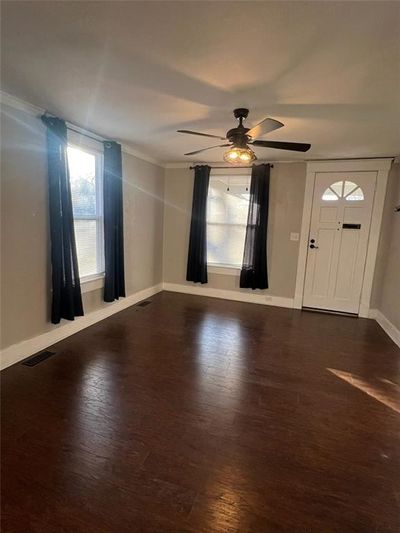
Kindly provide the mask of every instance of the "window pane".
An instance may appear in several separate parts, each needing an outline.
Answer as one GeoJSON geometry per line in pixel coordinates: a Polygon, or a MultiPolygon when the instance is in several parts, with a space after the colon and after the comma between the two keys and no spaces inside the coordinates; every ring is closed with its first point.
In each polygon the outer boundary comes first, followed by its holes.
{"type": "Polygon", "coordinates": [[[207,238],[208,242],[207,249],[207,261],[211,263],[216,263],[235,266],[241,266],[243,257],[244,243],[245,238],[246,226],[236,226],[224,225],[208,224],[207,229],[207,238]]]}
{"type": "Polygon", "coordinates": [[[97,273],[97,220],[79,220],[75,219],[74,222],[76,243],[80,277],[91,275],[97,273]]]}
{"type": "Polygon", "coordinates": [[[238,193],[229,191],[226,196],[227,210],[227,217],[226,222],[230,224],[246,224],[247,220],[249,201],[249,193],[243,192],[238,193]]]}
{"type": "Polygon", "coordinates": [[[73,147],[68,147],[68,159],[73,208],[73,212],[74,216],[96,216],[96,186],[95,182],[96,164],[96,160],[95,155],[73,147]]]}
{"type": "Polygon", "coordinates": [[[207,218],[208,222],[224,222],[226,218],[226,207],[224,199],[224,193],[220,190],[214,187],[210,187],[208,197],[207,214],[207,218]]]}
{"type": "Polygon", "coordinates": [[[250,180],[250,176],[213,176],[210,181],[207,209],[207,246],[208,262],[238,266],[242,264],[245,233],[248,213],[250,180]]]}

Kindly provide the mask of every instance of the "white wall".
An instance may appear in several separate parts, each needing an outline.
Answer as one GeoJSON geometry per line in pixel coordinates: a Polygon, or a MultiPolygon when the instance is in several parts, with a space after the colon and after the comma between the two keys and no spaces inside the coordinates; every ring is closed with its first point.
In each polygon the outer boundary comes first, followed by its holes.
{"type": "MultiPolygon", "coordinates": [[[[45,129],[40,120],[31,114],[2,105],[1,110],[2,143],[1,148],[1,325],[1,348],[9,346],[64,326],[67,322],[63,320],[60,325],[53,325],[49,322],[50,310],[50,281],[46,146],[45,129]]],[[[162,282],[162,273],[164,169],[123,152],[124,200],[124,225],[125,267],[127,296],[162,282]]],[[[85,314],[103,308],[106,304],[102,300],[102,290],[82,294],[85,314]]]]}
{"type": "MultiPolygon", "coordinates": [[[[299,242],[290,241],[290,232],[300,232],[304,194],[306,170],[306,163],[275,163],[271,170],[269,218],[268,227],[268,255],[269,289],[265,291],[246,289],[239,289],[239,276],[209,273],[209,283],[205,286],[195,285],[199,289],[210,288],[238,292],[255,296],[262,294],[286,298],[294,298],[299,242]]],[[[171,168],[166,170],[165,179],[164,240],[164,282],[191,287],[195,284],[186,281],[186,269],[194,176],[193,171],[187,168],[171,168]]]]}
{"type": "Polygon", "coordinates": [[[394,164],[389,174],[379,244],[372,297],[373,307],[380,311],[388,321],[390,321],[400,332],[400,212],[395,212],[395,206],[400,205],[400,164],[394,164]]]}

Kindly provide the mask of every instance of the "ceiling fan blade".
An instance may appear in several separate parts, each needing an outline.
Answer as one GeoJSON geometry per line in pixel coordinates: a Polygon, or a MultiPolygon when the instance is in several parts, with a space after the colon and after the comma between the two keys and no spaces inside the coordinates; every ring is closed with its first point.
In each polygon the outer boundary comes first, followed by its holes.
{"type": "Polygon", "coordinates": [[[230,144],[221,144],[223,145],[218,145],[209,147],[195,151],[184,154],[185,156],[194,155],[207,150],[218,147],[227,147],[232,145],[230,144]]]}
{"type": "Polygon", "coordinates": [[[215,135],[197,132],[189,130],[177,130],[177,132],[182,133],[200,136],[215,138],[222,140],[226,140],[226,137],[217,136],[215,135]]]}
{"type": "Polygon", "coordinates": [[[250,143],[255,146],[271,148],[287,150],[302,152],[306,152],[311,148],[311,144],[301,143],[289,142],[273,141],[269,141],[255,140],[250,143]]]}
{"type": "Polygon", "coordinates": [[[247,133],[250,137],[254,138],[265,134],[271,132],[284,126],[284,124],[274,119],[270,118],[265,118],[265,119],[250,129],[247,133]]]}

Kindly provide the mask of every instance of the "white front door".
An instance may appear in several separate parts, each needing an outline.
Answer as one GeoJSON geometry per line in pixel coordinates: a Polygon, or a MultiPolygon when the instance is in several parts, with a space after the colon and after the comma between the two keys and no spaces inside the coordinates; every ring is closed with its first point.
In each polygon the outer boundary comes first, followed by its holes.
{"type": "Polygon", "coordinates": [[[316,173],[310,229],[303,301],[303,306],[313,308],[358,314],[366,258],[376,181],[376,172],[326,172],[316,173]]]}

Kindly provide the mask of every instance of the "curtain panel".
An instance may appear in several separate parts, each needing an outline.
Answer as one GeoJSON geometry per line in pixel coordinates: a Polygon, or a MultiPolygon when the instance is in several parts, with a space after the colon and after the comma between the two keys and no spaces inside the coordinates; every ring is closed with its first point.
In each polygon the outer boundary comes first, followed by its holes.
{"type": "Polygon", "coordinates": [[[69,175],[67,151],[67,128],[65,122],[59,118],[42,115],[42,121],[47,127],[48,188],[49,192],[49,205],[51,252],[52,292],[51,323],[58,324],[62,318],[73,321],[75,316],[83,316],[83,310],[76,249],[71,192],[69,175]]]}
{"type": "Polygon", "coordinates": [[[240,277],[240,288],[263,289],[268,289],[267,256],[267,236],[268,214],[269,200],[270,164],[263,164],[261,165],[253,165],[251,177],[249,209],[248,214],[244,249],[243,262],[240,277]]]}
{"type": "Polygon", "coordinates": [[[104,147],[104,167],[103,186],[104,208],[104,247],[105,269],[104,301],[110,302],[125,296],[124,251],[123,218],[123,192],[122,169],[122,158],[121,145],[113,141],[107,141],[103,143],[104,147]]]}
{"type": "Polygon", "coordinates": [[[189,244],[186,281],[198,282],[204,284],[208,282],[207,269],[207,237],[206,233],[207,225],[206,217],[207,205],[207,198],[209,185],[210,173],[211,168],[207,165],[196,165],[195,170],[192,209],[189,244]]]}

